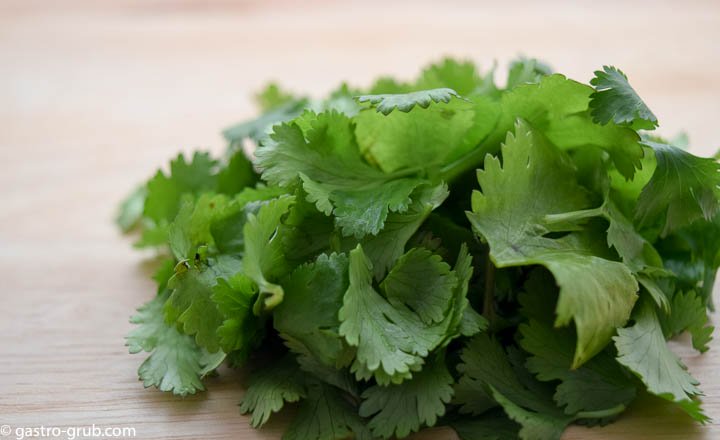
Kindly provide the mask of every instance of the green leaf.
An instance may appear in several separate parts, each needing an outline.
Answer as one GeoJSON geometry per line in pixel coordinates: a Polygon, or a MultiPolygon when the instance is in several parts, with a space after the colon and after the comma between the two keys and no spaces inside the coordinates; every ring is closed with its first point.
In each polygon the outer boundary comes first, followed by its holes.
{"type": "Polygon", "coordinates": [[[317,359],[323,364],[331,366],[342,364],[345,347],[338,333],[339,325],[338,312],[343,303],[343,297],[348,287],[348,260],[345,254],[322,254],[313,262],[300,266],[282,281],[285,293],[284,300],[273,312],[274,326],[283,337],[288,336],[299,342],[317,359]]]}
{"type": "Polygon", "coordinates": [[[651,130],[657,127],[658,123],[656,117],[629,84],[627,77],[623,72],[612,66],[603,66],[603,71],[595,71],[595,76],[590,83],[594,86],[596,91],[592,94],[590,104],[594,121],[604,125],[611,121],[617,124],[623,124],[630,125],[637,129],[644,129],[651,130]]]}
{"type": "Polygon", "coordinates": [[[272,414],[281,410],[285,403],[298,401],[307,396],[304,376],[291,356],[286,356],[252,372],[249,385],[240,403],[240,410],[242,414],[252,413],[251,422],[253,427],[258,428],[267,422],[272,414]]]}
{"type": "Polygon", "coordinates": [[[542,133],[561,150],[579,150],[594,146],[606,151],[622,176],[628,179],[632,178],[636,168],[640,168],[643,151],[639,142],[640,138],[634,130],[611,123],[604,126],[594,124],[588,110],[592,88],[557,74],[543,76],[537,84],[523,84],[502,95],[501,106],[503,113],[491,137],[499,142],[503,140],[506,132],[512,130],[516,119],[521,118],[528,122],[534,129],[542,133]]]}
{"type": "Polygon", "coordinates": [[[399,304],[394,307],[372,287],[372,265],[363,252],[362,247],[358,247],[350,253],[349,288],[345,294],[342,307],[339,312],[340,324],[339,332],[351,346],[357,347],[355,368],[362,366],[372,372],[381,368],[389,376],[406,373],[442,341],[447,325],[426,326],[405,304],[399,304]]]}
{"type": "Polygon", "coordinates": [[[400,258],[380,286],[389,302],[396,307],[404,304],[411,308],[420,318],[423,322],[429,325],[440,321],[445,318],[452,294],[458,280],[448,264],[443,261],[441,257],[423,248],[413,248],[400,258]]]}
{"type": "Polygon", "coordinates": [[[170,247],[176,259],[181,261],[194,258],[199,246],[206,246],[215,244],[210,230],[214,223],[228,215],[228,210],[229,199],[223,195],[214,195],[210,193],[204,193],[195,201],[189,196],[183,199],[179,212],[174,221],[169,227],[168,236],[170,247]]]}
{"type": "Polygon", "coordinates": [[[263,90],[256,94],[255,98],[262,111],[266,112],[270,110],[295,101],[297,98],[290,93],[283,89],[276,83],[270,83],[265,86],[263,90]]]}
{"type": "MultiPolygon", "coordinates": [[[[494,388],[508,398],[523,406],[536,411],[560,414],[562,413],[554,404],[549,396],[539,395],[524,385],[516,375],[505,352],[497,340],[485,334],[478,334],[468,341],[461,353],[461,362],[457,367],[461,375],[458,386],[485,390],[487,396],[478,396],[482,399],[492,395],[490,387],[494,388]]],[[[473,405],[472,401],[458,403],[473,405]]]]}
{"type": "Polygon", "coordinates": [[[352,437],[358,440],[369,440],[373,438],[353,407],[345,400],[337,389],[321,383],[310,383],[308,387],[307,397],[301,403],[297,414],[288,427],[283,436],[283,440],[341,440],[352,437]]]}
{"type": "Polygon", "coordinates": [[[252,312],[252,305],[257,296],[257,289],[254,283],[242,273],[238,273],[227,279],[218,279],[211,296],[212,301],[216,304],[219,311],[223,316],[223,321],[217,330],[220,345],[223,351],[228,352],[241,351],[246,358],[251,349],[256,347],[263,335],[264,324],[252,312]]]}
{"type": "Polygon", "coordinates": [[[453,98],[462,98],[454,90],[447,88],[437,88],[439,89],[424,90],[401,94],[393,94],[361,95],[356,98],[359,103],[368,103],[372,106],[375,106],[377,112],[387,115],[396,109],[402,112],[408,112],[416,106],[423,108],[428,108],[431,103],[448,103],[453,98]]]}
{"type": "Polygon", "coordinates": [[[677,335],[684,331],[689,331],[692,336],[693,347],[701,353],[709,349],[708,345],[712,338],[712,334],[714,327],[708,324],[707,308],[702,299],[695,292],[691,291],[685,292],[677,291],[673,297],[669,312],[660,316],[660,321],[666,334],[673,336],[677,335]]]}
{"type": "Polygon", "coordinates": [[[304,99],[294,101],[293,100],[269,110],[257,118],[239,123],[225,129],[222,133],[224,137],[230,144],[230,151],[242,149],[242,142],[246,139],[250,139],[256,142],[265,141],[275,124],[286,122],[298,116],[303,110],[308,102],[304,99]]]}
{"type": "Polygon", "coordinates": [[[197,345],[192,337],[180,333],[175,326],[166,323],[163,314],[163,305],[168,297],[167,293],[163,293],[141,307],[136,315],[131,318],[130,322],[139,326],[129,333],[126,339],[131,355],[142,351],[151,352],[150,356],[143,362],[138,371],[139,376],[145,387],[155,386],[162,391],[171,391],[175,394],[183,396],[194,393],[199,390],[204,390],[201,380],[208,366],[214,368],[218,364],[217,355],[212,355],[197,345]]]}
{"type": "Polygon", "coordinates": [[[520,325],[519,330],[521,337],[520,344],[524,350],[532,354],[525,366],[542,381],[560,381],[554,396],[555,401],[565,409],[566,414],[572,415],[582,411],[603,411],[621,406],[626,407],[636,397],[636,389],[631,378],[607,351],[602,352],[579,368],[571,369],[575,342],[573,333],[565,329],[553,329],[551,324],[530,319],[529,323],[520,325]]]}
{"type": "Polygon", "coordinates": [[[700,219],[710,220],[715,216],[720,208],[720,165],[715,159],[698,157],[672,146],[646,141],[645,144],[653,149],[657,162],[657,166],[650,180],[643,189],[636,206],[636,217],[642,225],[660,224],[662,228],[662,235],[665,236],[669,233],[700,219]]]}
{"type": "Polygon", "coordinates": [[[364,400],[360,407],[360,415],[364,417],[371,417],[368,425],[375,436],[386,438],[396,437],[401,438],[419,430],[422,425],[430,427],[435,425],[437,418],[445,414],[445,406],[451,399],[453,392],[452,385],[454,381],[445,364],[444,356],[439,355],[411,379],[397,385],[383,386],[375,385],[367,389],[362,396],[364,400]]]}
{"type": "MultiPolygon", "coordinates": [[[[363,250],[373,263],[373,272],[376,280],[381,280],[387,272],[404,253],[408,241],[416,232],[433,210],[442,204],[448,195],[448,189],[446,185],[439,185],[434,187],[422,186],[416,189],[412,196],[413,201],[406,212],[400,213],[389,213],[383,228],[377,235],[371,235],[364,237],[362,241],[363,250]]],[[[355,245],[355,240],[345,240],[349,243],[348,250],[352,249],[355,245]]]]}
{"type": "Polygon", "coordinates": [[[508,75],[506,89],[511,89],[520,84],[533,83],[538,83],[541,79],[544,76],[552,74],[552,69],[544,63],[534,58],[519,57],[519,58],[511,62],[508,69],[508,75]]]}
{"type": "Polygon", "coordinates": [[[441,168],[461,159],[472,151],[494,128],[498,119],[499,109],[497,103],[487,98],[477,97],[471,101],[456,99],[446,102],[441,102],[426,108],[416,108],[408,112],[395,112],[385,115],[368,110],[362,111],[355,117],[357,142],[360,149],[371,163],[376,163],[380,169],[388,173],[402,172],[402,170],[427,170],[431,173],[441,173],[441,168]]]}
{"type": "Polygon", "coordinates": [[[258,177],[253,168],[252,164],[243,151],[239,151],[231,156],[226,166],[220,170],[217,176],[217,192],[231,195],[242,191],[245,187],[250,187],[256,184],[258,177]]]}
{"type": "Polygon", "coordinates": [[[223,324],[224,317],[212,299],[213,291],[219,278],[228,278],[241,270],[241,264],[239,260],[229,256],[221,256],[208,259],[207,264],[203,263],[196,265],[182,262],[177,265],[175,275],[168,281],[168,287],[172,292],[164,308],[167,323],[178,322],[186,335],[194,335],[198,345],[214,353],[220,349],[220,339],[217,332],[218,328],[223,324]]]}
{"type": "Polygon", "coordinates": [[[243,227],[243,233],[245,244],[245,254],[243,260],[243,272],[259,286],[259,295],[253,309],[255,314],[259,315],[262,310],[271,310],[282,302],[284,295],[282,286],[272,283],[267,279],[276,279],[284,275],[287,271],[282,245],[282,241],[278,232],[282,220],[294,202],[294,196],[282,196],[268,202],[260,208],[257,214],[248,214],[246,223],[243,227]]]}
{"type": "Polygon", "coordinates": [[[451,422],[451,426],[462,440],[517,440],[519,428],[518,424],[509,419],[503,411],[499,410],[487,412],[479,417],[459,419],[451,422]]]}
{"type": "Polygon", "coordinates": [[[560,439],[567,425],[572,421],[572,417],[563,417],[529,410],[520,406],[500,393],[491,386],[492,394],[495,399],[502,407],[510,419],[518,423],[521,427],[518,434],[520,439],[525,440],[549,440],[560,439]]]}
{"type": "Polygon", "coordinates": [[[448,58],[445,58],[439,62],[428,66],[422,71],[416,85],[417,89],[451,88],[461,95],[471,95],[479,89],[484,89],[488,87],[487,81],[492,82],[492,79],[482,78],[477,71],[475,65],[469,61],[459,61],[448,58]]]}
{"type": "Polygon", "coordinates": [[[547,238],[547,234],[558,230],[558,224],[548,224],[545,219],[548,215],[580,210],[587,204],[585,192],[576,182],[574,171],[565,156],[545,141],[524,123],[518,122],[514,136],[509,134],[502,151],[503,165],[497,158],[487,157],[484,170],[477,171],[482,193],[475,190],[472,200],[472,212],[467,215],[475,231],[488,241],[492,261],[499,267],[543,265],[552,272],[561,290],[556,309],[556,326],[564,326],[574,320],[578,335],[573,367],[578,367],[604,348],[617,328],[626,324],[635,301],[638,285],[630,270],[623,264],[597,256],[596,246],[583,234],[571,233],[560,238],[547,238]]]}
{"type": "Polygon", "coordinates": [[[139,187],[128,196],[121,204],[116,219],[116,224],[120,227],[123,232],[128,232],[140,223],[141,218],[142,219],[144,207],[147,195],[147,189],[144,185],[139,187]]]}
{"type": "Polygon", "coordinates": [[[154,177],[147,183],[147,196],[144,208],[144,215],[156,223],[169,222],[174,219],[179,209],[182,195],[186,193],[196,194],[200,192],[213,189],[216,184],[216,177],[214,171],[217,164],[207,153],[196,152],[193,156],[191,163],[187,163],[183,155],[180,155],[170,163],[170,175],[166,176],[162,171],[158,171],[154,177]]]}
{"type": "Polygon", "coordinates": [[[646,386],[649,392],[665,399],[676,403],[692,417],[703,423],[709,421],[708,417],[704,414],[696,397],[702,393],[697,387],[698,381],[689,374],[681,360],[669,349],[665,340],[661,326],[651,303],[644,301],[639,306],[637,312],[634,316],[635,324],[627,328],[618,329],[617,335],[613,338],[618,351],[618,361],[636,374],[646,386]]]}
{"type": "Polygon", "coordinates": [[[382,228],[389,212],[405,212],[411,203],[410,194],[422,181],[418,179],[397,177],[386,174],[364,162],[357,147],[351,120],[338,112],[328,112],[317,115],[307,111],[300,119],[293,123],[276,126],[270,142],[266,142],[256,153],[258,165],[263,169],[263,178],[273,184],[288,186],[301,179],[309,200],[315,203],[318,209],[327,215],[334,214],[336,223],[346,236],[353,235],[360,238],[368,234],[377,234],[382,228]],[[306,135],[299,124],[308,126],[306,135]]]}

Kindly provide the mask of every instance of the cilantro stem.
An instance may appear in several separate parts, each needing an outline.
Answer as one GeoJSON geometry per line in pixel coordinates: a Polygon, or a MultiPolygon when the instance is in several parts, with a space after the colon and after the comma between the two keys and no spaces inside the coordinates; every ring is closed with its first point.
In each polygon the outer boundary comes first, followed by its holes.
{"type": "Polygon", "coordinates": [[[617,405],[617,406],[603,410],[578,412],[575,417],[575,419],[583,419],[592,418],[597,419],[611,417],[619,414],[623,412],[626,408],[626,406],[622,404],[617,405]]]}
{"type": "Polygon", "coordinates": [[[483,302],[483,316],[491,323],[493,322],[495,317],[494,302],[495,274],[495,267],[490,258],[488,250],[485,271],[485,280],[483,302]]]}

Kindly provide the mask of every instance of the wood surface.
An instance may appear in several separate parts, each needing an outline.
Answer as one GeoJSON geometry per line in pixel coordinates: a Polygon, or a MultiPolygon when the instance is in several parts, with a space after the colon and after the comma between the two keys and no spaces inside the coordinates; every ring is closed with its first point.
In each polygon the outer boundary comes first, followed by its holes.
{"type": "MultiPolygon", "coordinates": [[[[236,406],[243,392],[243,374],[223,370],[219,377],[207,380],[208,392],[183,399],[142,387],[135,374],[142,357],[127,354],[123,338],[130,328],[127,317],[154,293],[149,271],[153,254],[134,251],[111,223],[118,200],[177,152],[205,148],[218,153],[224,146],[219,130],[254,113],[251,94],[269,79],[277,79],[292,89],[321,95],[343,79],[364,86],[377,74],[414,75],[422,64],[447,54],[475,59],[484,69],[520,54],[542,57],[571,78],[587,81],[603,63],[620,66],[661,121],[661,133],[672,135],[686,128],[694,151],[711,155],[720,144],[720,2],[520,1],[471,2],[385,2],[251,1],[40,1],[4,0],[0,6],[0,315],[0,423],[13,426],[133,426],[141,439],[278,439],[285,423],[282,416],[261,431],[252,430],[236,406]]],[[[648,396],[613,425],[603,428],[571,427],[565,439],[619,439],[690,440],[720,438],[719,425],[697,426],[673,407],[648,396]]],[[[707,413],[720,420],[720,344],[715,343],[708,355],[698,355],[681,342],[672,344],[703,385],[707,413]]],[[[433,429],[415,438],[454,439],[453,432],[433,429]]]]}

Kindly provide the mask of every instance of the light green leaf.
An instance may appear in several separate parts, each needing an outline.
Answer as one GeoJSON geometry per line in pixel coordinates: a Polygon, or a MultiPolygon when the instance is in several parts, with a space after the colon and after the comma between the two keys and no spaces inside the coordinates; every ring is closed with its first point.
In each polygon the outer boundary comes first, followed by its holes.
{"type": "Polygon", "coordinates": [[[248,214],[243,230],[245,245],[245,254],[243,260],[243,272],[259,286],[259,296],[253,308],[254,313],[258,315],[263,311],[271,310],[283,301],[284,292],[282,287],[269,281],[269,279],[276,279],[284,275],[287,271],[285,259],[283,252],[281,236],[278,232],[282,220],[294,202],[294,196],[282,196],[268,202],[260,208],[257,214],[248,214]]]}
{"type": "Polygon", "coordinates": [[[142,219],[144,207],[147,195],[147,187],[143,185],[139,187],[128,196],[121,204],[116,218],[116,222],[123,232],[128,232],[141,222],[139,221],[142,219]]]}
{"type": "Polygon", "coordinates": [[[437,88],[439,89],[424,90],[401,94],[392,94],[362,95],[355,98],[361,103],[368,103],[372,106],[375,106],[377,112],[387,115],[396,109],[402,112],[408,112],[413,109],[416,105],[422,108],[427,108],[432,103],[448,103],[453,98],[462,98],[454,90],[447,88],[437,88]]]}
{"type": "Polygon", "coordinates": [[[416,187],[423,182],[419,179],[387,174],[367,164],[362,158],[356,142],[352,121],[346,116],[336,112],[327,112],[316,115],[308,111],[293,123],[276,126],[269,142],[265,143],[256,153],[258,165],[263,169],[263,178],[274,185],[289,186],[301,178],[309,200],[315,203],[318,209],[327,215],[334,214],[336,222],[346,236],[353,235],[360,238],[368,234],[377,234],[382,228],[389,212],[405,212],[411,203],[410,195],[416,187]]]}

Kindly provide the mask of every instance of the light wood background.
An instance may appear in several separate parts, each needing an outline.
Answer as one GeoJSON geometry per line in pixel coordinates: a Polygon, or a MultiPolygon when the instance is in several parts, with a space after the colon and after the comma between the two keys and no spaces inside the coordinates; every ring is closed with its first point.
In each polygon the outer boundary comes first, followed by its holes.
{"type": "MultiPolygon", "coordinates": [[[[569,76],[586,82],[603,63],[622,67],[661,121],[662,134],[687,129],[695,151],[711,155],[720,144],[720,1],[561,1],[427,2],[398,3],[385,1],[342,3],[326,1],[268,2],[121,0],[80,2],[4,0],[0,6],[0,423],[12,426],[133,426],[142,439],[278,439],[284,423],[277,420],[261,431],[253,431],[235,406],[243,392],[243,374],[226,371],[208,382],[208,392],[184,400],[142,387],[134,375],[142,357],[128,355],[123,345],[132,309],[154,295],[147,262],[153,255],[134,252],[111,224],[117,202],[138,182],[178,152],[200,147],[221,152],[220,128],[254,114],[250,95],[271,77],[294,89],[320,95],[343,79],[366,86],[376,74],[414,75],[422,64],[448,54],[472,58],[487,68],[496,60],[502,65],[518,53],[541,57],[569,76]]],[[[647,406],[633,408],[617,423],[605,428],[570,428],[565,439],[720,439],[718,425],[698,427],[671,406],[646,397],[647,406]]],[[[705,407],[711,416],[720,420],[720,343],[704,357],[673,343],[706,392],[705,407]]],[[[453,439],[454,434],[438,429],[419,436],[426,439],[453,439]]]]}

